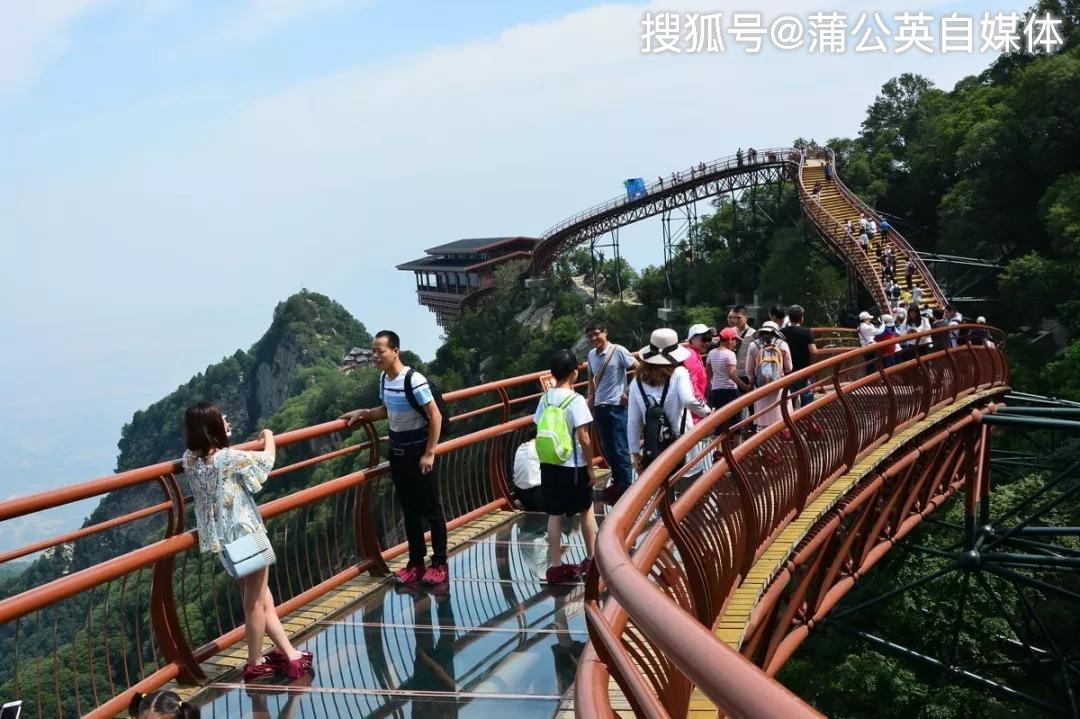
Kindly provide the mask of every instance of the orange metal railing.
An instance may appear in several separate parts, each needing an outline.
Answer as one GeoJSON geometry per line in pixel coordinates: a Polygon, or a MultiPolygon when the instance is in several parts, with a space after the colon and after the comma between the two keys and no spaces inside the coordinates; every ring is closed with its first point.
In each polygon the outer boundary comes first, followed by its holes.
{"type": "MultiPolygon", "coordinates": [[[[173,679],[193,683],[205,678],[199,663],[242,638],[243,613],[216,558],[198,553],[196,535],[186,526],[191,500],[183,491],[178,461],[170,461],[43,493],[0,502],[0,521],[38,515],[63,504],[140,487],[159,487],[162,499],[132,512],[0,554],[0,563],[44,551],[56,552],[92,541],[100,551],[114,543],[116,530],[136,522],[159,521],[160,540],[107,559],[0,600],[0,640],[14,669],[11,690],[26,701],[24,716],[111,716],[126,707],[132,691],[150,691],[173,679]]],[[[362,573],[386,574],[388,561],[407,550],[387,466],[381,459],[386,441],[371,424],[349,429],[340,420],[277,435],[279,452],[300,446],[315,455],[276,469],[270,474],[282,488],[292,483],[296,490],[260,506],[279,560],[270,579],[281,616],[301,607],[362,573]],[[328,468],[330,479],[313,484],[314,470],[328,468]]],[[[446,396],[457,432],[437,447],[440,477],[449,527],[455,528],[495,510],[512,507],[512,456],[531,425],[529,417],[550,375],[541,372],[450,392],[446,396]]],[[[257,442],[237,445],[244,450],[258,447],[257,442]]]]}
{"type": "MultiPolygon", "coordinates": [[[[944,308],[948,303],[944,293],[917,252],[896,228],[892,228],[889,233],[889,243],[896,247],[901,258],[915,265],[917,273],[928,286],[937,305],[944,308]]],[[[846,187],[835,172],[832,177],[836,187],[843,197],[855,208],[880,225],[883,219],[874,209],[865,203],[846,187]]],[[[835,154],[831,148],[827,150],[829,160],[835,166],[835,154]]]]}
{"type": "Polygon", "coordinates": [[[973,476],[974,461],[985,438],[976,413],[942,411],[978,391],[1004,392],[1009,380],[1001,333],[984,327],[960,326],[906,337],[837,355],[740,398],[704,419],[645,470],[603,522],[598,540],[595,567],[587,581],[586,606],[591,642],[578,668],[575,706],[578,717],[615,717],[609,698],[609,679],[613,677],[638,716],[657,718],[685,716],[695,686],[724,714],[736,717],[809,717],[817,713],[771,678],[811,629],[895,541],[973,476]],[[714,634],[715,624],[765,548],[833,482],[903,430],[941,410],[931,426],[856,483],[799,541],[750,611],[737,652],[714,634]],[[778,408],[782,418],[739,443],[738,438],[751,423],[778,408]],[[815,400],[797,409],[790,402],[806,380],[815,400]],[[891,367],[876,357],[884,347],[905,343],[891,367]],[[687,471],[704,458],[716,455],[718,460],[704,473],[688,478],[687,471]],[[601,606],[601,585],[610,596],[601,606]],[[662,522],[643,521],[659,513],[662,522]],[[918,346],[923,337],[936,344],[918,346]],[[961,343],[948,347],[950,336],[961,343]]]}

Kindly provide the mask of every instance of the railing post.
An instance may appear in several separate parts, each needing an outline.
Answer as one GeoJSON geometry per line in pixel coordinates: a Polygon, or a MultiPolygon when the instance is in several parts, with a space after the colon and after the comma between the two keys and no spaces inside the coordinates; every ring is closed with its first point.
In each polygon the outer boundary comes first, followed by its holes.
{"type": "Polygon", "coordinates": [[[955,357],[955,353],[950,351],[950,348],[947,340],[944,350],[947,358],[948,358],[952,372],[953,381],[952,382],[952,399],[954,402],[957,400],[959,392],[959,371],[958,364],[955,357]]]}
{"type": "MultiPolygon", "coordinates": [[[[173,556],[169,556],[155,563],[152,578],[150,596],[150,624],[157,643],[167,661],[178,666],[178,679],[185,684],[197,684],[206,677],[195,658],[183,631],[177,614],[173,584],[175,565],[173,556]]],[[[184,502],[182,492],[174,475],[170,474],[159,478],[159,482],[171,505],[169,510],[165,538],[172,537],[183,531],[184,502]]]]}
{"type": "MultiPolygon", "coordinates": [[[[369,563],[368,570],[374,576],[386,576],[390,570],[382,555],[382,549],[375,531],[372,508],[375,495],[373,481],[365,478],[356,488],[353,511],[354,533],[354,544],[357,555],[364,561],[369,563]]],[[[379,436],[373,424],[367,422],[364,426],[371,447],[368,458],[368,470],[378,466],[381,457],[379,436]]]]}
{"type": "Polygon", "coordinates": [[[916,361],[918,370],[918,374],[922,387],[921,398],[919,412],[923,418],[929,415],[932,400],[931,391],[930,372],[928,364],[924,363],[920,355],[916,354],[916,361]]]}
{"type": "Polygon", "coordinates": [[[897,416],[898,410],[895,389],[885,369],[883,359],[879,356],[874,359],[876,364],[882,381],[886,388],[887,398],[888,402],[886,424],[886,435],[889,439],[894,435],[897,423],[897,416]]]}
{"type": "Polygon", "coordinates": [[[734,478],[738,493],[740,509],[746,526],[746,540],[739,558],[739,567],[738,574],[745,577],[748,570],[753,564],[756,554],[757,544],[761,539],[760,534],[761,530],[759,518],[756,511],[752,487],[747,476],[733,456],[730,432],[725,432],[721,438],[720,446],[726,463],[734,478]]]}
{"type": "Polygon", "coordinates": [[[372,576],[381,577],[389,574],[389,568],[382,554],[382,549],[375,531],[375,523],[372,517],[372,510],[375,494],[373,482],[369,480],[360,483],[357,489],[354,505],[354,539],[358,555],[365,561],[370,563],[368,569],[372,576]]]}
{"type": "Polygon", "coordinates": [[[503,443],[509,438],[509,434],[502,434],[491,438],[491,451],[489,461],[489,473],[491,478],[493,497],[502,497],[507,503],[509,507],[513,507],[513,497],[507,481],[505,467],[503,460],[503,443]]]}
{"type": "Polygon", "coordinates": [[[782,419],[792,438],[796,457],[796,473],[798,483],[796,501],[796,506],[800,513],[804,508],[812,488],[811,484],[809,463],[809,450],[804,438],[797,428],[791,418],[789,405],[790,387],[786,386],[782,388],[780,406],[782,419]]]}
{"type": "Polygon", "coordinates": [[[850,401],[844,393],[840,381],[840,363],[834,365],[833,376],[833,383],[837,398],[844,412],[846,433],[843,461],[846,468],[850,470],[854,465],[859,446],[859,440],[853,407],[851,406],[850,401]]]}
{"type": "Polygon", "coordinates": [[[665,478],[659,509],[662,520],[669,534],[679,550],[683,562],[694,603],[694,612],[699,622],[707,628],[711,627],[718,611],[713,608],[705,572],[701,564],[703,558],[701,545],[693,541],[692,536],[676,520],[672,512],[670,496],[671,485],[669,476],[665,478]]]}
{"type": "Polygon", "coordinates": [[[981,384],[980,358],[978,353],[975,349],[975,345],[969,343],[967,346],[972,358],[973,372],[973,380],[972,384],[974,389],[978,389],[981,384]]]}

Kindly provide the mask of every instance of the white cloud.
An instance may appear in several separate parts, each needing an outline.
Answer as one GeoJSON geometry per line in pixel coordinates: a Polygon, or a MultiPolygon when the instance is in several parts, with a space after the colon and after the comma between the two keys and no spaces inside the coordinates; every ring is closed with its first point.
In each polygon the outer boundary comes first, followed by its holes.
{"type": "Polygon", "coordinates": [[[231,21],[211,36],[213,40],[220,42],[243,42],[258,39],[271,33],[283,26],[316,16],[348,8],[368,4],[372,0],[248,0],[245,8],[231,21]]]}
{"type": "Polygon", "coordinates": [[[73,21],[95,6],[103,5],[110,0],[10,0],[0,4],[0,98],[26,85],[36,77],[48,62],[56,57],[65,49],[68,39],[68,30],[73,21]]]}

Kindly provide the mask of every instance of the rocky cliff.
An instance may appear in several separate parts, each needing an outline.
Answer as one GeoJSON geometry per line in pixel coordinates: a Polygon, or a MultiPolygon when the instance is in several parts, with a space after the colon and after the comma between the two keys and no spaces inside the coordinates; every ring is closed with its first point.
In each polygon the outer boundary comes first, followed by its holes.
{"type": "MultiPolygon", "coordinates": [[[[239,350],[203,371],[163,399],[136,413],[121,430],[117,472],[176,458],[184,451],[180,430],[185,408],[202,399],[216,402],[229,417],[235,442],[251,436],[281,409],[286,400],[302,392],[318,370],[336,371],[343,356],[353,346],[369,346],[372,338],[362,323],[353,318],[342,306],[323,295],[305,290],[276,305],[268,331],[247,351],[239,350]]],[[[96,536],[101,541],[78,544],[66,570],[75,570],[141,546],[163,526],[163,517],[152,517],[96,536]]],[[[85,524],[94,524],[163,500],[163,494],[158,486],[150,484],[105,495],[85,524]]]]}

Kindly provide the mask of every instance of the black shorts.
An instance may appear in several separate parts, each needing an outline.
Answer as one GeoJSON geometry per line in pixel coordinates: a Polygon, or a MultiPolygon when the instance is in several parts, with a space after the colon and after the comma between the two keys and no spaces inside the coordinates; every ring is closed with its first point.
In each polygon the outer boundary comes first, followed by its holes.
{"type": "MultiPolygon", "coordinates": [[[[729,388],[711,389],[709,395],[709,404],[714,411],[718,410],[728,403],[736,400],[740,395],[740,390],[736,387],[734,388],[729,388]]],[[[727,429],[738,419],[738,414],[736,416],[717,426],[716,435],[727,429]]]]}
{"type": "Polygon", "coordinates": [[[585,467],[566,467],[541,463],[540,505],[543,511],[550,515],[558,515],[573,516],[589,508],[592,503],[592,492],[585,467]]]}

